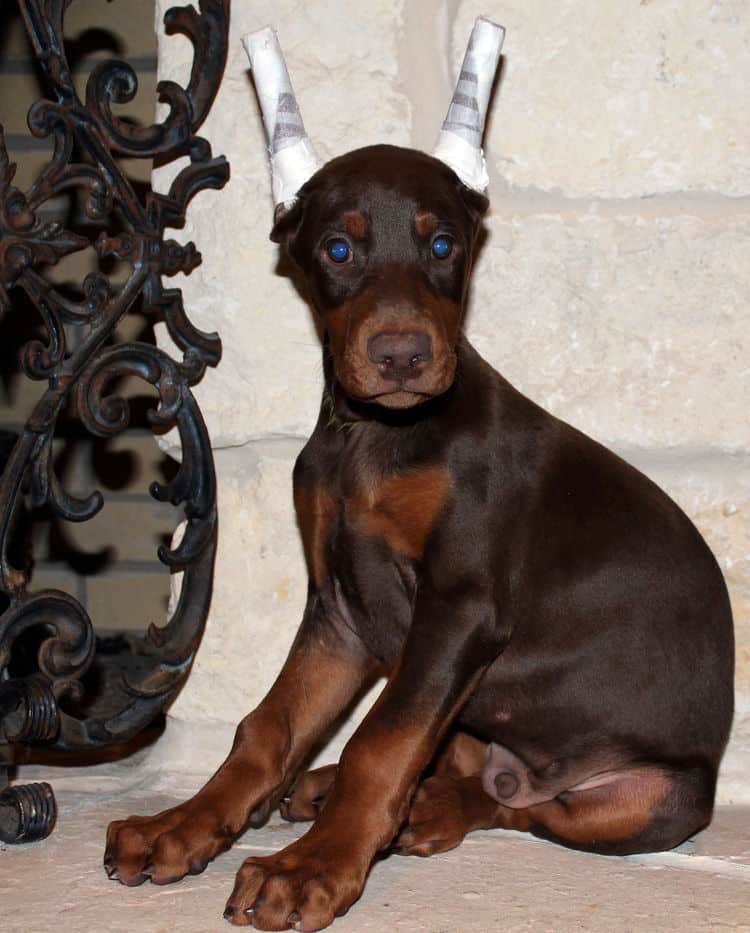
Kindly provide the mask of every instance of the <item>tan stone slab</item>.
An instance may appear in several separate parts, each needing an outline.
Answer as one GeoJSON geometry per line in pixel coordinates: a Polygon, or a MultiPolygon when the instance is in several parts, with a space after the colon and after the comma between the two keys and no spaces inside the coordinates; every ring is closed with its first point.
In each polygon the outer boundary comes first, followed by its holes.
{"type": "MultiPolygon", "coordinates": [[[[72,437],[59,434],[53,441],[54,470],[66,490],[75,495],[85,495],[98,488],[110,504],[118,503],[121,497],[129,495],[148,496],[150,484],[154,481],[164,482],[174,475],[176,467],[158,448],[153,435],[139,431],[128,431],[111,438],[95,438],[91,436],[72,437]]],[[[172,510],[170,505],[147,500],[145,504],[164,510],[172,510]]]]}
{"type": "Polygon", "coordinates": [[[165,622],[169,591],[169,570],[154,559],[154,573],[145,574],[137,571],[120,573],[112,572],[86,578],[89,614],[96,628],[107,630],[127,630],[144,631],[152,622],[160,626],[165,622]]]}
{"type": "Polygon", "coordinates": [[[45,140],[41,142],[45,148],[41,151],[20,152],[11,150],[9,154],[10,161],[16,165],[16,172],[14,176],[13,185],[22,191],[26,191],[33,183],[50,160],[53,152],[53,144],[45,140]]]}
{"type": "Polygon", "coordinates": [[[292,464],[301,445],[293,441],[279,441],[257,450],[245,449],[216,451],[220,532],[211,612],[197,657],[187,685],[172,707],[180,718],[190,720],[219,719],[235,723],[264,696],[281,667],[303,614],[307,584],[304,562],[293,510],[291,476],[292,464]]]}
{"type": "Polygon", "coordinates": [[[130,493],[147,494],[151,483],[155,481],[163,482],[174,473],[175,466],[159,449],[153,436],[140,433],[127,432],[105,441],[97,441],[92,454],[93,459],[92,467],[98,480],[104,489],[114,491],[121,495],[130,493]]]}
{"type": "MultiPolygon", "coordinates": [[[[473,834],[458,850],[426,860],[392,857],[375,864],[362,897],[347,915],[335,921],[332,930],[347,933],[384,929],[424,933],[486,933],[490,931],[615,931],[621,933],[682,930],[689,931],[746,930],[750,921],[750,868],[731,860],[746,812],[731,811],[737,830],[722,841],[710,865],[690,855],[673,853],[673,863],[668,866],[629,859],[608,859],[572,852],[518,835],[497,833],[473,834]]],[[[229,930],[221,914],[236,872],[245,857],[273,851],[297,837],[302,828],[281,823],[275,815],[266,829],[248,832],[232,850],[219,858],[202,874],[166,888],[147,884],[131,890],[106,879],[101,864],[105,828],[110,819],[132,812],[152,812],[178,801],[169,793],[150,794],[147,784],[134,793],[117,794],[111,785],[105,794],[59,791],[60,817],[56,832],[43,843],[3,850],[3,929],[13,933],[39,933],[61,923],[73,933],[105,928],[113,933],[158,933],[178,927],[188,933],[229,930]]]]}
{"type": "MultiPolygon", "coordinates": [[[[146,315],[139,313],[128,313],[118,324],[115,332],[117,342],[127,342],[134,341],[153,342],[153,322],[146,315]]],[[[120,263],[123,267],[123,272],[128,273],[133,269],[126,263],[120,263]]]]}
{"type": "Polygon", "coordinates": [[[139,499],[133,502],[119,500],[106,502],[102,510],[93,518],[83,523],[61,522],[54,523],[54,533],[47,527],[46,542],[43,535],[39,535],[35,552],[39,558],[45,559],[52,545],[58,558],[69,548],[80,559],[101,557],[108,569],[118,560],[132,560],[152,562],[158,569],[157,549],[161,544],[168,543],[176,526],[184,515],[167,503],[139,499]]]}
{"type": "Polygon", "coordinates": [[[750,866],[750,805],[742,805],[734,807],[717,807],[711,824],[708,829],[680,847],[680,854],[720,859],[737,865],[750,866]]]}
{"type": "Polygon", "coordinates": [[[83,495],[90,493],[93,489],[91,459],[93,445],[101,442],[91,438],[69,437],[58,436],[53,439],[53,465],[54,471],[64,488],[72,494],[83,495]]]}
{"type": "Polygon", "coordinates": [[[750,213],[739,212],[722,217],[703,217],[689,211],[677,215],[627,212],[609,214],[513,213],[498,196],[493,203],[487,239],[474,271],[468,333],[484,356],[518,388],[548,410],[605,443],[635,447],[750,450],[750,424],[745,416],[750,333],[746,296],[750,293],[750,213]]]}
{"type": "Polygon", "coordinates": [[[117,56],[122,57],[137,55],[155,54],[156,48],[154,0],[97,0],[87,0],[83,2],[71,5],[65,16],[65,35],[76,39],[84,31],[95,28],[112,32],[118,40],[117,56]]]}
{"type": "MultiPolygon", "coordinates": [[[[119,41],[115,53],[120,56],[154,54],[156,47],[154,24],[154,0],[85,0],[69,6],[65,16],[65,36],[69,39],[77,39],[86,30],[97,29],[111,31],[119,41]]],[[[29,47],[21,16],[17,14],[13,6],[9,5],[3,11],[3,16],[8,17],[4,24],[4,30],[0,52],[6,60],[26,60],[29,47]]],[[[113,55],[110,51],[101,54],[113,55]]]]}
{"type": "MultiPolygon", "coordinates": [[[[121,158],[118,163],[122,168],[123,173],[132,181],[140,182],[146,184],[150,184],[152,169],[152,159],[121,158]]],[[[149,106],[142,109],[142,118],[144,125],[147,125],[155,120],[152,106],[147,94],[145,96],[149,106]]]]}
{"type": "MultiPolygon", "coordinates": [[[[750,71],[746,66],[750,37],[750,25],[744,0],[666,0],[633,4],[602,3],[591,0],[509,0],[489,11],[506,26],[503,76],[495,98],[487,144],[494,182],[503,178],[515,186],[560,190],[568,195],[639,196],[678,190],[711,190],[734,196],[750,193],[750,155],[746,117],[737,102],[750,94],[750,71]]],[[[462,0],[453,27],[453,60],[457,68],[475,15],[487,10],[472,0],[462,0]]]]}
{"type": "Polygon", "coordinates": [[[62,258],[58,263],[46,267],[41,271],[45,278],[54,285],[69,285],[78,286],[78,295],[83,298],[82,283],[87,275],[92,272],[98,271],[99,267],[98,258],[92,245],[62,258]]]}
{"type": "MultiPolygon", "coordinates": [[[[30,72],[24,73],[0,73],[0,121],[6,135],[17,134],[24,136],[30,136],[26,119],[29,108],[39,99],[44,96],[44,88],[34,72],[30,72]]],[[[11,153],[11,160],[19,157],[11,153]]]]}
{"type": "Polygon", "coordinates": [[[20,372],[12,375],[6,372],[0,386],[0,423],[12,422],[22,424],[30,417],[34,407],[45,391],[47,383],[30,379],[20,372]]]}
{"type": "Polygon", "coordinates": [[[81,588],[78,577],[67,565],[57,564],[41,564],[33,568],[29,587],[29,591],[33,593],[45,589],[58,589],[78,599],[80,595],[81,588]]]}
{"type": "MultiPolygon", "coordinates": [[[[487,223],[488,236],[474,271],[467,330],[480,351],[503,375],[544,407],[605,442],[637,446],[750,449],[750,425],[745,415],[750,332],[746,297],[750,290],[750,215],[746,210],[703,216],[688,205],[677,213],[672,203],[612,212],[561,212],[558,202],[549,213],[517,211],[497,196],[487,223]]],[[[236,199],[213,191],[200,196],[200,209],[186,233],[204,253],[204,265],[183,281],[187,306],[200,327],[220,332],[224,349],[222,364],[195,389],[215,446],[233,446],[266,434],[308,435],[318,415],[321,381],[320,346],[310,311],[287,279],[272,274],[279,253],[266,239],[269,223],[255,195],[235,190],[236,199]]]]}

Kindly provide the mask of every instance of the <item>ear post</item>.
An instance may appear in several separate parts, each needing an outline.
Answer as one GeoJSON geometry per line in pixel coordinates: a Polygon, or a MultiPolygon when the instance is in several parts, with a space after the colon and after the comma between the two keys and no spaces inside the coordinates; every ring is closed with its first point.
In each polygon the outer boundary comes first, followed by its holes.
{"type": "Polygon", "coordinates": [[[300,188],[321,167],[321,163],[306,133],[281,49],[275,31],[269,26],[242,37],[242,42],[249,59],[267,136],[271,168],[274,205],[284,204],[291,207],[300,188]]]}
{"type": "Polygon", "coordinates": [[[485,192],[489,184],[482,144],[482,140],[490,94],[495,76],[505,35],[504,28],[484,17],[478,17],[472,31],[451,103],[440,133],[433,155],[453,169],[466,186],[481,193],[485,192]]]}

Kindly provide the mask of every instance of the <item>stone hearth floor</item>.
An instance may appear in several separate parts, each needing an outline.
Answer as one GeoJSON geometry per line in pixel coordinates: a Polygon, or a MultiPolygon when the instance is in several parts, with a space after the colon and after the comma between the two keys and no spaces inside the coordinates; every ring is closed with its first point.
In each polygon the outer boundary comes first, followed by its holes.
{"type": "MultiPolygon", "coordinates": [[[[750,805],[718,808],[712,827],[677,850],[661,854],[612,859],[576,853],[518,834],[497,831],[472,834],[458,850],[425,860],[393,856],[375,865],[361,900],[331,928],[336,933],[411,931],[415,933],[490,933],[494,931],[591,931],[613,933],[640,931],[750,931],[750,805]]],[[[164,888],[148,884],[129,889],[107,879],[101,866],[106,824],[131,813],[150,813],[175,804],[190,790],[183,775],[155,774],[140,753],[127,761],[85,769],[24,767],[20,780],[49,780],[55,788],[60,813],[56,830],[45,842],[0,849],[0,931],[34,933],[62,928],[68,933],[214,933],[227,933],[232,928],[221,916],[237,869],[247,855],[273,852],[296,838],[305,827],[285,823],[276,814],[263,830],[250,831],[230,850],[211,864],[203,874],[164,888]]]]}

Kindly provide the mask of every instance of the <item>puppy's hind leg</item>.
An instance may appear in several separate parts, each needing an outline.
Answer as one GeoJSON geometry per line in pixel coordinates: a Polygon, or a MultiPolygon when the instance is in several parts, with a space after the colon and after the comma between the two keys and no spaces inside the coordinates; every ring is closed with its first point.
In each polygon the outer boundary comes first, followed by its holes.
{"type": "MultiPolygon", "coordinates": [[[[518,808],[503,804],[485,790],[486,782],[480,774],[462,777],[436,776],[420,784],[410,811],[408,821],[394,847],[398,853],[426,856],[453,848],[472,830],[500,828],[527,831],[537,836],[571,848],[607,855],[621,855],[670,849],[705,827],[711,818],[715,780],[706,770],[671,771],[657,766],[643,765],[598,775],[556,795],[553,799],[518,808]]],[[[515,782],[510,775],[499,782],[500,789],[507,792],[515,782]]]]}

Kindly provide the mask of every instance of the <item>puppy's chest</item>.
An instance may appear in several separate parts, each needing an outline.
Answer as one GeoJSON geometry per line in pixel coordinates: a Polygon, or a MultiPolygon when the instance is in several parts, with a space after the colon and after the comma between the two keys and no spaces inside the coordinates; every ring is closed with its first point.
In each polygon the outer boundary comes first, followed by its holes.
{"type": "MultiPolygon", "coordinates": [[[[441,466],[429,465],[391,472],[375,477],[361,478],[338,474],[328,483],[323,481],[295,488],[295,505],[310,577],[317,588],[356,629],[370,626],[408,628],[419,564],[450,498],[451,486],[448,471],[441,466]]],[[[391,641],[393,637],[382,631],[381,635],[391,641]]]]}
{"type": "Polygon", "coordinates": [[[328,564],[342,559],[342,545],[349,550],[369,541],[376,542],[400,557],[415,561],[421,560],[430,535],[446,505],[451,485],[448,472],[443,466],[427,465],[374,477],[354,478],[335,475],[332,482],[301,485],[295,488],[295,506],[310,574],[317,585],[321,586],[328,571],[333,569],[328,564]]]}

